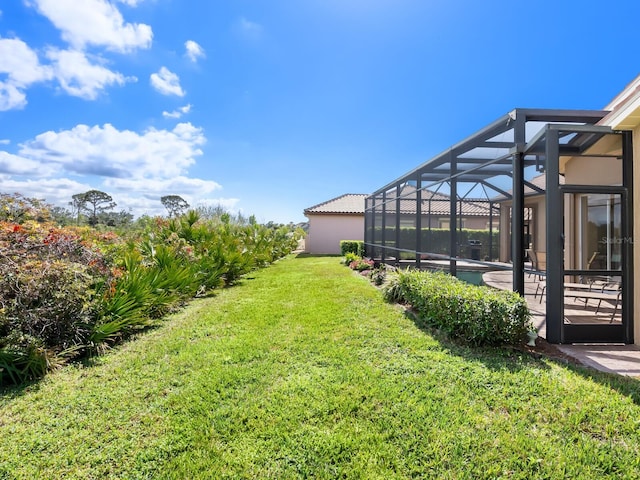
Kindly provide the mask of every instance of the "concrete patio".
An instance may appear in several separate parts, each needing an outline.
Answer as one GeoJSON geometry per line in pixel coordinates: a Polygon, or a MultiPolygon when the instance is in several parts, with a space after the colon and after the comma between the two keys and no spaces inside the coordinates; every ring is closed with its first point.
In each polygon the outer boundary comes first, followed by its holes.
{"type": "MultiPolygon", "coordinates": [[[[558,349],[565,354],[574,358],[585,365],[601,371],[640,378],[640,348],[636,345],[610,344],[573,344],[571,345],[557,345],[558,349]]],[[[592,302],[586,308],[582,302],[574,298],[565,298],[565,316],[563,320],[566,323],[610,323],[613,306],[603,304],[600,311],[596,313],[596,304],[592,302]]],[[[538,332],[540,337],[546,338],[546,298],[541,295],[538,280],[535,275],[525,275],[525,298],[532,313],[532,320],[538,332]]],[[[512,271],[490,271],[483,274],[483,282],[487,285],[499,289],[512,290],[512,271]]],[[[613,323],[622,321],[619,310],[613,318],[613,323]]]]}

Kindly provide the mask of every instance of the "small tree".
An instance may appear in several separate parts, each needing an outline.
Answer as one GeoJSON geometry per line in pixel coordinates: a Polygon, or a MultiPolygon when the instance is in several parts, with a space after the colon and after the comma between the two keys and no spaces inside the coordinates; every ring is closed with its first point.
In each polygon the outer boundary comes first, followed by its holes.
{"type": "Polygon", "coordinates": [[[76,220],[77,214],[69,209],[63,207],[57,206],[53,206],[50,210],[53,221],[58,225],[63,226],[72,225],[76,220]]]}
{"type": "Polygon", "coordinates": [[[169,195],[161,197],[161,202],[168,212],[169,218],[176,217],[180,215],[186,211],[190,206],[183,198],[178,195],[169,195]]]}
{"type": "Polygon", "coordinates": [[[76,225],[80,225],[80,218],[86,204],[84,197],[84,193],[80,193],[72,196],[72,201],[68,203],[71,213],[72,217],[74,217],[76,221],[76,225]]]}
{"type": "Polygon", "coordinates": [[[98,222],[98,215],[112,209],[117,205],[111,196],[104,192],[96,190],[91,190],[84,193],[78,194],[72,196],[73,201],[71,206],[78,209],[78,220],[81,211],[86,211],[89,217],[89,225],[96,225],[98,222]]]}

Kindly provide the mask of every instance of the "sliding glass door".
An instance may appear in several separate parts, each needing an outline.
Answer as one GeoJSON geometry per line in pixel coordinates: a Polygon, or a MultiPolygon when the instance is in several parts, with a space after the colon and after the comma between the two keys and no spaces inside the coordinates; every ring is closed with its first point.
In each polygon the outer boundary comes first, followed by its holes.
{"type": "Polygon", "coordinates": [[[622,221],[621,208],[622,198],[620,194],[585,194],[580,196],[579,210],[580,226],[580,268],[588,270],[619,270],[621,266],[622,245],[624,241],[622,234],[622,221]]]}

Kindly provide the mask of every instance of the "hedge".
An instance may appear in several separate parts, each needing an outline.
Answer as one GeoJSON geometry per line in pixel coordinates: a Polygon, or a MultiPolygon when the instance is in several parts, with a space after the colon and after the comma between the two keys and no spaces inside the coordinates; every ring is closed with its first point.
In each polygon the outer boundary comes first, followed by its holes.
{"type": "Polygon", "coordinates": [[[476,286],[468,284],[450,275],[440,272],[410,271],[399,271],[396,277],[385,287],[385,298],[389,301],[399,301],[410,304],[419,316],[430,325],[446,333],[450,338],[457,339],[468,345],[479,346],[518,345],[527,339],[527,333],[532,329],[531,318],[526,301],[515,292],[499,290],[484,286],[476,286]]]}
{"type": "Polygon", "coordinates": [[[364,242],[359,240],[341,240],[340,243],[341,255],[344,256],[348,253],[353,253],[360,257],[364,256],[364,242]]]}
{"type": "MultiPolygon", "coordinates": [[[[423,228],[421,240],[421,251],[438,254],[449,255],[450,229],[433,228],[430,230],[423,228]]],[[[490,237],[488,229],[463,229],[458,231],[457,238],[458,238],[459,250],[456,254],[464,257],[468,255],[467,246],[470,240],[475,240],[481,242],[480,251],[480,259],[492,258],[489,251],[489,241],[490,237]]],[[[413,227],[400,228],[399,244],[399,248],[409,250],[416,250],[416,229],[413,227]]],[[[390,247],[395,247],[396,239],[395,227],[385,227],[385,246],[390,247]]],[[[499,239],[499,231],[493,230],[492,234],[493,240],[493,249],[494,257],[498,251],[499,239]]],[[[380,244],[382,237],[382,228],[376,227],[374,231],[374,242],[380,244]]]]}

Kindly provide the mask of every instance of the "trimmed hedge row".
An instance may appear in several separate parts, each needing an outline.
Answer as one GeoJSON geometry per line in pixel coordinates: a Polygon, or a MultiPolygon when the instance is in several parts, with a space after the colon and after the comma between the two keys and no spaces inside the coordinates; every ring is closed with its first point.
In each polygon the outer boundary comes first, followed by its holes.
{"type": "Polygon", "coordinates": [[[360,257],[364,256],[364,242],[357,240],[341,240],[340,243],[341,255],[346,257],[347,253],[352,253],[360,257]]]}
{"type": "MultiPolygon", "coordinates": [[[[449,253],[450,229],[433,228],[430,230],[422,228],[421,250],[425,252],[448,255],[449,253]]],[[[467,247],[470,240],[478,241],[481,243],[480,250],[480,258],[492,257],[489,251],[489,230],[463,229],[458,231],[458,245],[460,246],[457,255],[465,256],[469,253],[467,247]]],[[[399,248],[411,250],[415,250],[416,246],[416,229],[413,227],[404,227],[400,229],[399,244],[399,248]]],[[[395,246],[395,227],[386,227],[385,232],[385,246],[395,246]]],[[[499,240],[499,232],[495,229],[492,233],[493,237],[493,254],[495,255],[498,250],[499,240]]],[[[382,228],[376,227],[374,233],[375,242],[380,242],[382,237],[382,228]]]]}
{"type": "Polygon", "coordinates": [[[385,298],[389,301],[397,301],[410,304],[428,324],[441,330],[451,337],[473,346],[519,345],[526,340],[527,332],[532,329],[531,318],[526,301],[515,292],[497,290],[487,287],[470,285],[450,275],[439,272],[411,271],[399,271],[394,279],[385,287],[385,298]]]}

